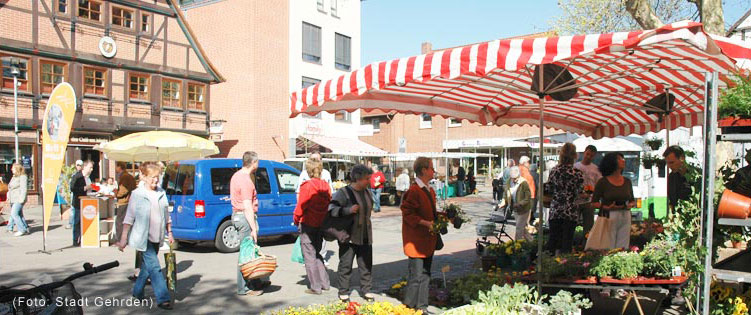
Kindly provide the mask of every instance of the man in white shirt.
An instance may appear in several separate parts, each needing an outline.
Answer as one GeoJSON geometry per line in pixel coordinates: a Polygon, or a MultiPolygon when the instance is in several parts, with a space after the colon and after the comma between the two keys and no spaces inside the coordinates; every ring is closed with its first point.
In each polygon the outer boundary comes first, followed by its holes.
{"type": "MultiPolygon", "coordinates": [[[[597,153],[597,148],[593,145],[588,145],[584,151],[582,160],[574,164],[574,168],[579,170],[583,173],[584,179],[584,189],[585,193],[589,194],[590,198],[596,184],[602,177],[598,167],[593,161],[597,153]]],[[[585,235],[590,231],[594,223],[594,209],[591,205],[591,200],[581,199],[577,202],[581,205],[581,210],[583,221],[583,226],[585,235]]]]}
{"type": "MultiPolygon", "coordinates": [[[[310,177],[305,169],[303,168],[295,188],[297,194],[299,194],[299,190],[302,183],[310,179],[310,177]]],[[[321,179],[329,184],[331,191],[334,191],[330,172],[324,168],[321,173],[321,179]]],[[[320,153],[314,152],[309,155],[308,159],[316,159],[322,162],[322,157],[320,153]]]]}

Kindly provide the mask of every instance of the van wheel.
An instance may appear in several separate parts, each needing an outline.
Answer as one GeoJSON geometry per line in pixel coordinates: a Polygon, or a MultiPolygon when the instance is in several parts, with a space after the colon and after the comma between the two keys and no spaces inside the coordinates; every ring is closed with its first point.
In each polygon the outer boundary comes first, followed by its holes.
{"type": "Polygon", "coordinates": [[[236,252],[239,250],[241,239],[240,241],[239,232],[234,226],[231,220],[227,220],[221,223],[216,233],[215,242],[215,246],[220,252],[227,253],[236,252]]]}

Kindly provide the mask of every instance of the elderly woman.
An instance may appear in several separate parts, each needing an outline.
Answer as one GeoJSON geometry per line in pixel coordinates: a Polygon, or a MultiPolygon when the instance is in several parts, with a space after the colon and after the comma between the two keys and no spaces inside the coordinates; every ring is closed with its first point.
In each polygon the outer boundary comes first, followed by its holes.
{"type": "Polygon", "coordinates": [[[584,179],[581,171],[572,167],[577,157],[576,147],[571,143],[566,143],[561,147],[559,157],[559,163],[550,171],[549,180],[546,184],[544,192],[554,196],[551,202],[550,217],[550,239],[548,243],[548,251],[554,254],[563,253],[567,253],[571,251],[573,238],[579,215],[579,209],[575,201],[583,194],[583,187],[584,179]]]}
{"type": "Polygon", "coordinates": [[[401,202],[402,199],[405,192],[409,189],[410,185],[410,182],[409,171],[407,168],[403,168],[401,174],[397,177],[395,185],[396,186],[397,196],[401,202]]]}
{"type": "Polygon", "coordinates": [[[629,179],[624,177],[622,173],[625,167],[625,161],[624,157],[621,153],[611,152],[604,156],[598,167],[603,177],[599,180],[595,186],[592,201],[592,207],[600,209],[600,215],[609,218],[610,226],[610,235],[613,248],[628,248],[630,240],[631,217],[631,213],[630,209],[636,206],[632,189],[632,184],[629,179]]]}
{"type": "Polygon", "coordinates": [[[369,192],[370,177],[374,172],[365,165],[359,164],[353,167],[350,174],[351,184],[340,189],[334,194],[329,207],[332,216],[352,218],[352,224],[349,233],[349,239],[345,241],[338,240],[339,250],[338,281],[339,285],[339,299],[344,302],[349,301],[351,291],[350,278],[353,268],[353,262],[356,257],[360,275],[360,294],[366,301],[374,301],[374,295],[370,292],[372,287],[372,277],[371,272],[373,264],[372,255],[372,245],[373,241],[371,215],[374,205],[373,195],[369,192]]]}
{"type": "Polygon", "coordinates": [[[417,176],[414,183],[404,195],[401,206],[403,217],[402,227],[403,249],[409,260],[408,269],[409,274],[406,294],[403,302],[409,308],[422,310],[426,314],[428,304],[429,284],[433,257],[438,241],[438,236],[432,232],[433,221],[437,217],[436,202],[436,194],[428,184],[433,177],[435,172],[431,160],[424,157],[418,157],[414,163],[413,168],[417,176]]]}
{"type": "Polygon", "coordinates": [[[23,207],[27,199],[27,190],[28,180],[23,167],[20,163],[13,164],[11,169],[13,176],[8,184],[8,190],[7,195],[8,201],[11,205],[11,218],[7,226],[8,232],[12,232],[14,224],[18,226],[18,230],[13,236],[21,236],[29,234],[29,229],[27,224],[23,215],[23,207]]]}
{"type": "Polygon", "coordinates": [[[519,167],[514,166],[510,168],[509,177],[509,182],[505,184],[506,189],[501,202],[500,207],[513,211],[516,222],[515,235],[515,240],[524,240],[531,241],[533,238],[526,228],[530,217],[532,205],[532,197],[529,183],[522,177],[519,167]]]}
{"type": "Polygon", "coordinates": [[[320,228],[327,214],[331,197],[331,191],[328,183],[321,179],[323,165],[321,161],[316,159],[307,159],[305,168],[311,179],[301,183],[297,206],[294,212],[293,220],[301,232],[300,239],[305,268],[310,288],[304,292],[309,294],[320,295],[322,291],[330,289],[328,273],[324,264],[324,258],[321,254],[323,239],[320,228]]]}
{"type": "Polygon", "coordinates": [[[167,211],[168,201],[164,191],[158,185],[160,173],[160,167],[155,164],[147,164],[141,176],[142,185],[132,192],[124,221],[123,232],[117,246],[121,252],[128,244],[139,252],[142,252],[141,257],[142,261],[140,271],[132,292],[133,296],[139,299],[144,299],[144,288],[149,278],[153,289],[158,307],[170,310],[172,306],[164,277],[159,262],[158,251],[165,238],[165,227],[167,232],[169,243],[175,242],[172,235],[170,216],[167,211]]]}

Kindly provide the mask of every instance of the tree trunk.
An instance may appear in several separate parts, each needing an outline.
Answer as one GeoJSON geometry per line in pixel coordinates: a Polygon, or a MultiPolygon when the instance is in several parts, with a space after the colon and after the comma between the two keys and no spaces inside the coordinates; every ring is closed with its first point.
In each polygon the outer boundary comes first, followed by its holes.
{"type": "MultiPolygon", "coordinates": [[[[655,13],[651,5],[649,0],[624,0],[625,8],[643,29],[655,29],[663,26],[663,23],[655,13]]],[[[704,2],[720,2],[720,10],[721,8],[721,0],[702,1],[704,2]]],[[[723,21],[721,17],[719,21],[723,21]]]]}
{"type": "Polygon", "coordinates": [[[725,36],[725,29],[723,11],[722,4],[722,0],[701,0],[699,5],[700,5],[699,9],[701,14],[701,20],[704,25],[705,31],[712,34],[723,36],[725,36]]]}

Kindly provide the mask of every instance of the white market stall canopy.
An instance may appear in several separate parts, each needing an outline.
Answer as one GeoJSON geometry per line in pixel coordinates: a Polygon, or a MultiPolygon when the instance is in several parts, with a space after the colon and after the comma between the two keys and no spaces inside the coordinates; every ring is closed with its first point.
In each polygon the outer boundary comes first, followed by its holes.
{"type": "Polygon", "coordinates": [[[572,142],[576,146],[577,152],[584,152],[588,145],[593,145],[597,148],[598,152],[631,152],[635,151],[642,152],[643,148],[631,141],[621,138],[604,138],[596,140],[590,137],[579,137],[572,142]]]}
{"type": "Polygon", "coordinates": [[[452,159],[475,158],[481,158],[496,157],[496,154],[481,153],[459,152],[418,152],[416,153],[401,153],[389,154],[386,156],[396,161],[411,161],[415,160],[419,157],[425,157],[433,159],[452,159]]]}
{"type": "MultiPolygon", "coordinates": [[[[528,148],[539,147],[538,143],[526,141],[519,138],[482,138],[480,139],[448,140],[443,140],[443,147],[449,149],[472,148],[528,148]]],[[[548,143],[544,143],[544,147],[552,147],[556,148],[561,146],[561,144],[548,143]]]]}
{"type": "Polygon", "coordinates": [[[365,157],[372,156],[384,156],[388,154],[387,152],[355,138],[348,138],[330,137],[318,135],[303,135],[302,137],[332,151],[329,153],[321,153],[324,155],[355,156],[365,157]]]}

